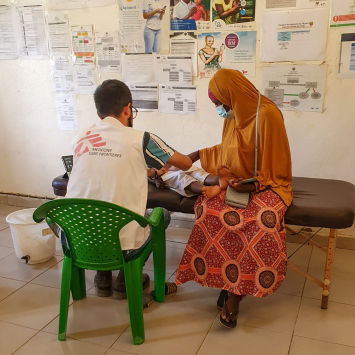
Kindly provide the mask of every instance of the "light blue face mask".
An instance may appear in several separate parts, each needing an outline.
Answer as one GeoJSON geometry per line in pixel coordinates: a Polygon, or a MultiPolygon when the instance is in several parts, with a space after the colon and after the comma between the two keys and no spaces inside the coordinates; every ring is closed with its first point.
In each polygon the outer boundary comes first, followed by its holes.
{"type": "Polygon", "coordinates": [[[216,110],[219,116],[225,119],[230,119],[234,117],[234,113],[233,110],[230,110],[227,112],[222,103],[221,105],[216,107],[216,110]]]}

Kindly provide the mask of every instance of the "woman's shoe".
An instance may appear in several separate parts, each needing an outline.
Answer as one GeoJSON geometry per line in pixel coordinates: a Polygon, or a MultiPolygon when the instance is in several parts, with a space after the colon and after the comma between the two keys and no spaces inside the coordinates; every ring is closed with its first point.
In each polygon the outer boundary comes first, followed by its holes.
{"type": "Polygon", "coordinates": [[[223,320],[222,316],[222,312],[221,311],[220,318],[220,323],[225,327],[229,329],[233,329],[236,327],[237,323],[237,317],[235,320],[226,322],[228,317],[230,317],[237,316],[239,313],[239,303],[238,306],[238,310],[233,312],[229,312],[227,304],[228,297],[224,300],[223,310],[227,318],[223,320]]]}
{"type": "Polygon", "coordinates": [[[218,310],[222,310],[224,303],[226,297],[228,297],[228,291],[226,290],[221,290],[220,295],[219,293],[219,297],[217,301],[217,307],[220,309],[218,310]]]}

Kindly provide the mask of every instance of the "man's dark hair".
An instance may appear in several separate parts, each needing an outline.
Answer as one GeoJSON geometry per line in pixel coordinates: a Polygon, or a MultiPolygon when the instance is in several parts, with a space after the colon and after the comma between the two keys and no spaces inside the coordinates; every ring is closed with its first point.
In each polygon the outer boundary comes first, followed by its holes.
{"type": "Polygon", "coordinates": [[[118,80],[111,79],[103,82],[96,90],[94,94],[94,98],[95,104],[97,111],[101,118],[106,118],[104,117],[111,116],[118,117],[122,112],[124,107],[131,103],[132,105],[132,96],[130,91],[126,84],[118,80]]]}

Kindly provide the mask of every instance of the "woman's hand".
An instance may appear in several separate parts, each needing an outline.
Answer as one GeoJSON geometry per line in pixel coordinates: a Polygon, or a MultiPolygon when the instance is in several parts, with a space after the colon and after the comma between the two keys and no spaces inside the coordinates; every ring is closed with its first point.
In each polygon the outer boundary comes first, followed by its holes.
{"type": "Polygon", "coordinates": [[[232,188],[237,192],[244,193],[251,193],[256,191],[256,188],[254,183],[242,184],[239,182],[243,180],[244,179],[234,179],[232,182],[228,181],[228,185],[232,188]]]}

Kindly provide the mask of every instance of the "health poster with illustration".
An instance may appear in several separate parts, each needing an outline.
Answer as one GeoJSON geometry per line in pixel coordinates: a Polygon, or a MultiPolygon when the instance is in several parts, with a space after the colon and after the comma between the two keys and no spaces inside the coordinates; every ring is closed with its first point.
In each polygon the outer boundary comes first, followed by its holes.
{"type": "Polygon", "coordinates": [[[283,65],[279,66],[263,67],[263,77],[261,94],[263,94],[275,103],[277,107],[283,110],[292,110],[316,112],[322,112],[325,91],[326,75],[327,67],[324,65],[301,65],[297,66],[289,65],[283,65]]]}
{"type": "Polygon", "coordinates": [[[331,18],[330,25],[331,27],[350,26],[355,25],[355,0],[332,0],[331,18]]]}
{"type": "Polygon", "coordinates": [[[204,33],[198,36],[198,68],[200,77],[212,77],[217,70],[222,68],[239,70],[241,72],[246,76],[255,77],[255,65],[256,49],[257,31],[247,31],[245,32],[223,32],[225,33],[218,32],[204,33]]]}
{"type": "Polygon", "coordinates": [[[185,31],[206,30],[210,30],[210,25],[211,11],[210,7],[211,5],[211,0],[170,0],[170,17],[171,21],[170,26],[171,31],[185,31]]]}
{"type": "Polygon", "coordinates": [[[119,0],[119,22],[121,38],[121,51],[124,53],[156,53],[165,54],[169,53],[169,27],[170,19],[168,10],[169,0],[119,0]]]}
{"type": "Polygon", "coordinates": [[[254,29],[255,25],[255,16],[256,0],[211,0],[212,4],[211,10],[211,14],[212,30],[240,30],[238,29],[249,30],[254,29]]]}

